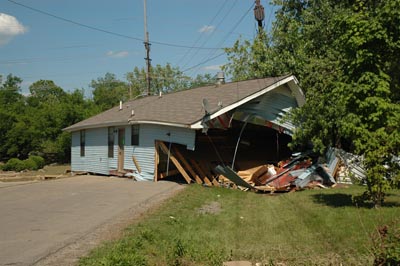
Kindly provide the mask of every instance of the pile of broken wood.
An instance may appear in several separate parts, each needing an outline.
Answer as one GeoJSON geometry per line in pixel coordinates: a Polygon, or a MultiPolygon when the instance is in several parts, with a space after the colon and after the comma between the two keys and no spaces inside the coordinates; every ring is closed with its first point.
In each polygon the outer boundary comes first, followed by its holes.
{"type": "Polygon", "coordinates": [[[175,144],[167,145],[160,141],[156,142],[155,177],[155,181],[176,175],[181,175],[187,183],[196,183],[211,186],[219,186],[264,192],[289,191],[306,188],[324,188],[328,186],[332,186],[336,184],[334,177],[339,168],[340,160],[331,149],[325,157],[326,164],[319,163],[318,157],[313,156],[311,152],[300,153],[293,155],[291,159],[287,160],[281,161],[276,165],[270,164],[263,164],[253,167],[247,169],[242,167],[237,171],[227,165],[233,164],[231,162],[217,163],[206,156],[188,152],[185,148],[175,144]],[[164,156],[164,162],[169,161],[172,163],[165,170],[161,162],[161,156],[164,156]]]}
{"type": "Polygon", "coordinates": [[[218,165],[215,170],[220,174],[218,178],[221,184],[230,187],[236,187],[243,190],[250,190],[267,192],[283,191],[292,191],[307,188],[324,188],[336,184],[334,176],[338,168],[338,160],[334,160],[325,164],[319,164],[309,157],[307,153],[299,154],[290,160],[279,162],[277,166],[271,164],[267,164],[236,172],[228,166],[218,165]]]}

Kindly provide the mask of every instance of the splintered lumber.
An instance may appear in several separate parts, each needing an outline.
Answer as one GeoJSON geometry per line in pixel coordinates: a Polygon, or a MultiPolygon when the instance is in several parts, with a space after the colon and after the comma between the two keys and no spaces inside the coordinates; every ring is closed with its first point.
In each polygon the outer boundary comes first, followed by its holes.
{"type": "Polygon", "coordinates": [[[203,171],[201,167],[199,166],[195,160],[191,159],[190,160],[197,173],[199,173],[200,177],[201,178],[202,178],[207,185],[211,186],[212,184],[211,182],[203,171]]]}
{"type": "MultiPolygon", "coordinates": [[[[170,153],[170,158],[171,160],[174,164],[178,170],[182,175],[185,179],[188,184],[190,184],[192,180],[180,163],[172,153],[170,153]]],[[[159,146],[164,153],[167,154],[169,153],[169,151],[167,147],[163,142],[159,142],[159,146]]]]}
{"type": "Polygon", "coordinates": [[[244,180],[248,182],[252,181],[255,182],[257,178],[258,178],[264,174],[268,171],[268,166],[266,165],[263,165],[259,166],[237,172],[238,175],[244,180]]]}
{"type": "Polygon", "coordinates": [[[175,146],[174,148],[173,146],[173,150],[177,158],[182,162],[184,166],[195,179],[198,184],[202,184],[203,183],[201,179],[200,178],[187,161],[175,146]]]}
{"type": "Polygon", "coordinates": [[[199,164],[202,169],[203,169],[205,174],[210,181],[211,179],[212,184],[215,186],[219,186],[219,183],[215,180],[213,175],[210,170],[207,164],[203,161],[199,161],[199,164]]]}
{"type": "Polygon", "coordinates": [[[237,173],[233,171],[230,167],[226,166],[227,167],[223,167],[220,165],[218,165],[215,169],[218,173],[226,177],[230,180],[235,184],[239,186],[245,187],[251,189],[255,188],[252,186],[241,178],[241,177],[237,175],[237,173]]]}
{"type": "Polygon", "coordinates": [[[159,178],[161,179],[171,176],[178,175],[176,174],[181,173],[176,169],[172,170],[169,170],[167,174],[167,172],[161,173],[159,174],[159,178]]]}
{"type": "Polygon", "coordinates": [[[136,156],[132,156],[132,159],[135,166],[138,172],[141,173],[141,168],[138,162],[135,157],[136,156]]]}
{"type": "Polygon", "coordinates": [[[267,192],[272,192],[276,191],[276,188],[275,188],[271,186],[255,186],[254,188],[258,190],[258,191],[267,192]]]}

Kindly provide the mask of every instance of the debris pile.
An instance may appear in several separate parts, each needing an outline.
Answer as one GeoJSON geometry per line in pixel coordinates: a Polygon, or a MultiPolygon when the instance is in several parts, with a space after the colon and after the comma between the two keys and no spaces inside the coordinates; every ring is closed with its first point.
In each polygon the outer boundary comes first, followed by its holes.
{"type": "Polygon", "coordinates": [[[336,184],[334,177],[338,170],[340,159],[335,156],[330,156],[335,154],[328,152],[327,160],[326,164],[318,163],[318,159],[312,157],[310,152],[296,154],[291,160],[281,161],[276,166],[271,164],[262,165],[252,168],[235,172],[233,169],[228,166],[219,165],[214,169],[219,175],[218,180],[225,186],[236,186],[240,189],[244,190],[267,191],[271,192],[278,191],[289,191],[298,189],[320,187],[324,188],[328,186],[332,186],[336,184]]]}
{"type": "MultiPolygon", "coordinates": [[[[187,183],[195,183],[202,184],[206,186],[219,186],[265,192],[282,192],[293,191],[308,188],[324,188],[336,186],[337,183],[343,183],[350,184],[355,182],[360,183],[364,182],[366,175],[363,157],[352,154],[339,149],[330,148],[325,155],[320,157],[310,151],[301,153],[293,154],[290,159],[281,161],[273,164],[264,162],[260,160],[244,160],[234,163],[228,160],[222,160],[217,161],[210,157],[208,154],[189,152],[183,146],[174,144],[167,145],[159,140],[156,144],[156,162],[155,181],[168,177],[179,175],[183,177],[187,183]],[[165,168],[160,162],[169,162],[165,168]],[[235,168],[227,166],[236,164],[235,168]]],[[[394,157],[395,162],[400,165],[400,158],[394,157]]]]}

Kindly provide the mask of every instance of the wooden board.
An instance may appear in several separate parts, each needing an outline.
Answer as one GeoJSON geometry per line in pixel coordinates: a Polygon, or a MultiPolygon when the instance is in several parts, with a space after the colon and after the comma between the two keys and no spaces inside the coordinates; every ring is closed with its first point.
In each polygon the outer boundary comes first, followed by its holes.
{"type": "Polygon", "coordinates": [[[159,179],[162,179],[167,177],[176,175],[180,173],[177,169],[173,169],[175,170],[169,170],[167,174],[167,172],[161,173],[159,173],[159,179]]]}
{"type": "Polygon", "coordinates": [[[138,162],[135,157],[136,156],[132,156],[132,159],[135,166],[138,172],[141,173],[141,168],[138,162]]]}
{"type": "Polygon", "coordinates": [[[189,172],[194,178],[198,184],[203,184],[202,180],[200,178],[187,161],[179,151],[176,147],[173,147],[173,151],[176,156],[183,164],[186,170],[190,171],[189,172]]]}
{"type": "Polygon", "coordinates": [[[158,169],[159,161],[159,146],[158,141],[155,141],[155,165],[154,163],[155,167],[154,180],[156,182],[161,178],[159,174],[159,167],[158,169]]]}
{"type": "Polygon", "coordinates": [[[203,171],[202,169],[195,160],[191,159],[190,160],[190,161],[195,169],[197,173],[199,173],[200,176],[207,185],[211,186],[212,184],[211,182],[203,171]]]}
{"type": "Polygon", "coordinates": [[[192,180],[175,156],[170,152],[169,151],[167,147],[163,142],[159,142],[159,146],[164,153],[166,154],[170,153],[170,159],[185,179],[188,184],[190,184],[192,180]]]}
{"type": "Polygon", "coordinates": [[[268,166],[266,165],[261,165],[252,168],[240,171],[237,172],[237,174],[245,180],[248,181],[254,181],[259,177],[264,174],[268,171],[268,166]]]}

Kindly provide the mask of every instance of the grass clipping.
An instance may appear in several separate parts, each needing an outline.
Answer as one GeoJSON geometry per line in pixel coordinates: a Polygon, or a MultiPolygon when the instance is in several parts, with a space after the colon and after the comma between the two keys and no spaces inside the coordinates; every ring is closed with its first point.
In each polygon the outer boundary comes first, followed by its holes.
{"type": "Polygon", "coordinates": [[[81,259],[80,265],[220,265],[225,261],[236,260],[245,260],[266,265],[372,265],[374,258],[372,254],[370,233],[379,225],[388,223],[400,216],[400,192],[389,195],[390,206],[377,210],[352,206],[351,197],[364,189],[356,186],[341,189],[302,191],[304,192],[271,196],[262,194],[248,193],[220,188],[206,188],[193,184],[158,208],[149,212],[142,221],[127,228],[122,239],[108,243],[92,251],[88,257],[81,259]]]}

